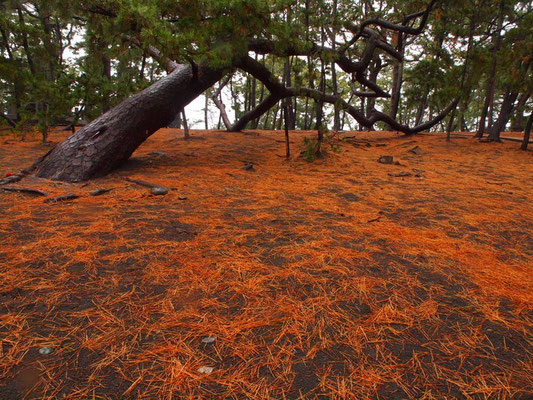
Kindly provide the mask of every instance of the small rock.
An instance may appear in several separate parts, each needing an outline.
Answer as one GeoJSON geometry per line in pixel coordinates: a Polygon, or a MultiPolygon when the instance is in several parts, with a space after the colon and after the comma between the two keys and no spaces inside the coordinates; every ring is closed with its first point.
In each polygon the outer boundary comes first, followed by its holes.
{"type": "Polygon", "coordinates": [[[90,195],[91,196],[99,196],[107,193],[113,190],[113,188],[100,188],[102,189],[97,189],[91,192],[90,195]]]}
{"type": "Polygon", "coordinates": [[[252,163],[246,163],[244,167],[244,170],[253,171],[255,171],[254,166],[254,164],[252,163]]]}
{"type": "Polygon", "coordinates": [[[165,187],[161,187],[157,186],[159,187],[154,187],[151,189],[151,193],[154,195],[164,195],[168,194],[169,189],[165,187]]]}
{"type": "Polygon", "coordinates": [[[50,347],[43,347],[39,349],[39,353],[43,355],[48,355],[52,353],[53,351],[54,350],[50,347]]]}
{"type": "Polygon", "coordinates": [[[207,366],[203,366],[198,369],[199,374],[200,373],[205,374],[209,374],[213,372],[215,368],[207,366]]]}
{"type": "Polygon", "coordinates": [[[202,339],[201,342],[205,344],[211,344],[215,342],[216,341],[216,337],[211,336],[207,336],[202,339]]]}
{"type": "Polygon", "coordinates": [[[425,170],[413,168],[412,171],[418,174],[421,174],[425,172],[425,170]]]}
{"type": "Polygon", "coordinates": [[[189,199],[185,196],[179,196],[178,199],[181,200],[186,200],[189,199]]]}
{"type": "Polygon", "coordinates": [[[393,156],[380,156],[378,160],[379,163],[386,164],[392,164],[394,163],[394,159],[393,156]]]}

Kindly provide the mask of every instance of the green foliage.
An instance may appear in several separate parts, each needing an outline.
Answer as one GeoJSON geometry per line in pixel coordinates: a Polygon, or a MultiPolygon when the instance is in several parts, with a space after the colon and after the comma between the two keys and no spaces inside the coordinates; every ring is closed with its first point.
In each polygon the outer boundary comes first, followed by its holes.
{"type": "MultiPolygon", "coordinates": [[[[149,46],[155,46],[163,55],[162,59],[183,62],[207,63],[214,67],[231,67],[237,57],[247,53],[249,41],[260,39],[273,41],[274,52],[282,53],[293,47],[316,50],[308,57],[289,57],[291,87],[319,87],[322,63],[326,72],[325,80],[326,92],[332,93],[333,81],[331,64],[335,59],[331,52],[319,50],[319,46],[331,47],[349,39],[352,35],[345,27],[373,17],[400,23],[406,15],[422,10],[429,2],[420,0],[371,2],[316,0],[163,0],[159,1],[129,0],[42,0],[22,1],[8,0],[0,3],[0,110],[16,109],[18,122],[23,125],[36,125],[45,134],[49,125],[82,119],[89,120],[155,81],[164,74],[164,66],[145,53],[149,46]],[[136,38],[135,45],[128,37],[136,38]]],[[[403,123],[412,124],[421,105],[425,105],[425,114],[436,113],[458,95],[477,101],[465,101],[464,116],[472,125],[478,113],[492,57],[496,22],[500,0],[449,0],[445,5],[440,3],[430,15],[427,29],[420,36],[410,37],[403,65],[403,83],[399,118],[403,123]],[[462,81],[470,28],[474,36],[469,67],[462,81]]],[[[526,58],[533,54],[533,16],[529,2],[522,0],[506,0],[501,50],[497,54],[498,63],[494,98],[496,108],[507,86],[525,93],[533,89],[532,74],[526,58]]],[[[236,119],[261,101],[268,92],[261,83],[239,74],[232,82],[234,94],[233,107],[236,119]]],[[[299,100],[290,103],[295,111],[296,128],[312,128],[316,112],[314,100],[299,100]]],[[[352,81],[352,76],[337,69],[337,89],[340,96],[356,105],[360,100],[352,95],[352,90],[367,91],[366,87],[352,81]]],[[[384,66],[378,77],[378,83],[390,92],[393,67],[398,62],[379,50],[384,66]]],[[[282,82],[285,78],[286,59],[271,55],[258,58],[282,82]]],[[[259,121],[270,127],[279,124],[279,105],[259,121]]],[[[361,41],[351,46],[345,55],[357,61],[363,53],[365,44],[361,41]]],[[[384,28],[372,26],[393,47],[397,38],[384,28]]],[[[389,99],[378,99],[371,104],[379,110],[388,110],[389,99]]],[[[332,120],[333,107],[325,107],[324,121],[332,120]]],[[[357,128],[349,117],[345,117],[351,128],[357,128]]]]}
{"type": "Polygon", "coordinates": [[[339,154],[343,151],[340,145],[340,141],[336,139],[336,135],[337,134],[333,133],[329,135],[324,135],[322,142],[319,142],[317,138],[312,138],[304,137],[303,142],[304,149],[301,153],[305,160],[309,162],[315,161],[318,157],[322,157],[327,155],[328,151],[339,154]]]}

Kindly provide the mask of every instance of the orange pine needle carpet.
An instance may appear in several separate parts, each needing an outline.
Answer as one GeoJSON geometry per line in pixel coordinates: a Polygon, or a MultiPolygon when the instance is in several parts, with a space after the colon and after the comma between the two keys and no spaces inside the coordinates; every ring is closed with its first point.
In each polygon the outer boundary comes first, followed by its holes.
{"type": "MultiPolygon", "coordinates": [[[[0,399],[28,399],[524,399],[533,397],[533,155],[519,150],[519,143],[492,144],[455,136],[449,144],[442,135],[401,136],[391,132],[345,133],[330,140],[324,158],[308,163],[301,155],[304,137],[314,137],[313,132],[291,132],[292,158],[284,159],[283,132],[255,131],[240,133],[193,131],[191,140],[184,140],[182,131],[165,129],[152,136],[123,167],[106,177],[85,183],[69,184],[28,177],[13,186],[41,189],[51,196],[72,193],[82,196],[74,201],[44,204],[44,198],[0,190],[0,399]],[[126,176],[171,188],[166,196],[151,195],[150,189],[125,180],[126,176]],[[401,165],[377,163],[381,155],[392,155],[401,165]],[[97,188],[114,189],[96,197],[88,195],[97,188]],[[51,354],[38,352],[47,346],[51,354]],[[252,171],[243,167],[252,161],[252,171]]],[[[49,150],[35,138],[22,142],[13,136],[0,136],[0,174],[15,173],[49,150]]],[[[53,132],[51,140],[58,143],[65,135],[53,132]]]]}

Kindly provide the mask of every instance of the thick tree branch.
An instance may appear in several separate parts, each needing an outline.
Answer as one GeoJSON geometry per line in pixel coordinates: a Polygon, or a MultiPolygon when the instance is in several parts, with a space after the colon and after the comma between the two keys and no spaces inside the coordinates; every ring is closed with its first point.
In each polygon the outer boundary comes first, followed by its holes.
{"type": "Polygon", "coordinates": [[[316,89],[304,88],[297,88],[285,87],[274,77],[270,71],[261,64],[250,57],[246,56],[238,62],[238,66],[246,72],[263,82],[271,93],[267,98],[254,109],[247,113],[236,123],[231,127],[230,131],[239,131],[245,128],[248,122],[261,116],[281,100],[288,97],[299,96],[312,98],[316,101],[326,103],[335,104],[343,109],[362,125],[368,128],[372,128],[374,124],[380,121],[389,125],[392,129],[400,131],[407,134],[411,134],[423,131],[432,127],[441,121],[457,104],[459,99],[456,100],[432,120],[418,126],[412,127],[401,124],[388,115],[376,110],[371,111],[368,117],[338,96],[326,94],[316,89]]]}

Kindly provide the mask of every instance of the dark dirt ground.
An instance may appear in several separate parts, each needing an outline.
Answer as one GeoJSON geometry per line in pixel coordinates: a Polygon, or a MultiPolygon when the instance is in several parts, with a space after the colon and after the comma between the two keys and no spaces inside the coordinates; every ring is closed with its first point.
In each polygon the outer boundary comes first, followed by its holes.
{"type": "MultiPolygon", "coordinates": [[[[307,132],[291,132],[293,157],[285,161],[282,132],[261,131],[241,133],[194,131],[192,140],[183,140],[181,131],[166,129],[151,137],[125,166],[109,176],[80,185],[28,178],[12,186],[42,189],[51,196],[72,193],[82,196],[74,201],[44,204],[44,198],[0,190],[0,399],[424,399],[525,399],[533,397],[533,153],[517,151],[518,143],[491,144],[457,137],[447,144],[442,135],[401,136],[394,133],[344,133],[345,140],[331,139],[343,150],[310,163],[299,156],[307,132]],[[144,180],[171,188],[166,196],[152,196],[148,188],[126,181],[125,177],[144,180]],[[392,155],[402,165],[383,165],[376,160],[383,155],[392,155]],[[94,198],[88,194],[97,188],[114,188],[108,193],[94,198]],[[52,354],[39,354],[42,347],[51,347],[52,354]],[[201,373],[200,367],[213,367],[212,373],[201,373]],[[217,337],[211,344],[201,342],[205,337],[217,337]],[[253,161],[254,171],[243,167],[253,161]]],[[[34,139],[22,143],[9,135],[0,137],[0,174],[15,173],[49,149],[34,139]]],[[[55,143],[65,136],[56,132],[51,138],[55,143]]]]}

